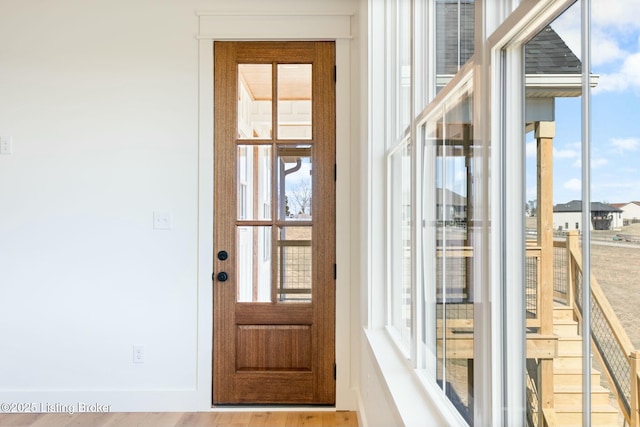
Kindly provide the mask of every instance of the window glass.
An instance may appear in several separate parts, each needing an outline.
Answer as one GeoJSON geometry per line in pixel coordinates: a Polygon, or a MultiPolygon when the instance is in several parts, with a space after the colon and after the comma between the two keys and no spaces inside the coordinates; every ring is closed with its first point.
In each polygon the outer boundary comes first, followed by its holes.
{"type": "Polygon", "coordinates": [[[312,217],[312,174],[311,147],[307,145],[282,145],[278,147],[277,167],[278,216],[280,220],[303,221],[310,221],[312,217]]]}
{"type": "Polygon", "coordinates": [[[278,126],[278,139],[285,139],[308,140],[312,138],[312,64],[278,64],[277,68],[278,126]]]}
{"type": "Polygon", "coordinates": [[[468,232],[468,212],[471,205],[471,163],[473,139],[472,116],[472,94],[466,90],[448,108],[438,130],[436,156],[436,221],[435,225],[436,285],[436,335],[441,337],[443,342],[438,352],[437,379],[445,393],[467,421],[471,422],[473,395],[473,311],[473,243],[468,232]]]}
{"type": "Polygon", "coordinates": [[[389,226],[390,230],[389,261],[390,276],[389,281],[389,323],[400,337],[407,350],[410,348],[410,342],[412,326],[411,306],[412,298],[411,282],[412,278],[412,249],[411,226],[412,205],[411,156],[411,145],[407,141],[391,155],[389,168],[390,178],[389,207],[389,226]]]}
{"type": "Polygon", "coordinates": [[[421,303],[424,325],[419,348],[423,359],[418,367],[433,373],[439,386],[463,417],[472,425],[473,418],[474,301],[473,292],[473,272],[474,242],[469,228],[472,200],[474,142],[472,121],[473,117],[473,96],[471,85],[467,84],[449,98],[439,114],[423,126],[422,205],[422,243],[423,247],[421,303]]]}
{"type": "Polygon", "coordinates": [[[238,256],[237,269],[238,284],[237,297],[237,302],[267,302],[271,301],[271,279],[272,275],[271,234],[271,226],[239,226],[237,229],[237,252],[238,256]]]}
{"type": "Polygon", "coordinates": [[[238,220],[271,220],[271,189],[272,185],[271,178],[271,146],[257,145],[238,145],[237,152],[238,173],[237,180],[238,220]]]}
{"type": "Polygon", "coordinates": [[[311,300],[312,286],[312,226],[300,227],[292,226],[290,227],[279,227],[277,242],[278,247],[277,254],[278,258],[277,285],[277,296],[276,300],[279,302],[308,302],[311,300]]]}
{"type": "MultiPolygon", "coordinates": [[[[566,17],[579,18],[580,5],[579,1],[557,19],[545,26],[524,45],[526,188],[524,218],[526,232],[525,243],[525,312],[527,341],[533,340],[538,335],[558,335],[557,357],[526,357],[526,386],[527,419],[531,426],[544,419],[544,402],[565,397],[555,393],[545,396],[545,391],[561,385],[571,369],[581,378],[581,360],[575,358],[582,344],[578,323],[572,312],[575,289],[569,278],[576,279],[577,270],[571,271],[572,257],[582,258],[576,251],[570,252],[569,247],[578,242],[578,234],[569,225],[579,226],[583,205],[581,199],[581,130],[582,66],[579,56],[579,32],[566,31],[566,17]],[[565,342],[573,341],[576,348],[568,349],[565,342]],[[577,35],[578,46],[569,46],[577,35]]],[[[582,399],[574,399],[569,406],[577,413],[582,413],[582,399]]],[[[556,407],[564,402],[556,401],[556,407]]],[[[578,390],[582,382],[577,382],[578,390]]]]}
{"type": "Polygon", "coordinates": [[[474,54],[475,8],[474,0],[435,0],[436,55],[436,91],[441,90],[470,58],[474,54]]]}
{"type": "Polygon", "coordinates": [[[411,75],[412,60],[411,51],[411,32],[412,28],[411,19],[411,0],[398,0],[398,23],[397,30],[398,34],[397,87],[398,92],[397,99],[398,130],[400,136],[404,135],[411,121],[411,75]]]}
{"type": "Polygon", "coordinates": [[[238,79],[237,83],[238,89],[238,129],[237,131],[239,139],[271,139],[272,135],[272,64],[238,64],[238,79]]]}

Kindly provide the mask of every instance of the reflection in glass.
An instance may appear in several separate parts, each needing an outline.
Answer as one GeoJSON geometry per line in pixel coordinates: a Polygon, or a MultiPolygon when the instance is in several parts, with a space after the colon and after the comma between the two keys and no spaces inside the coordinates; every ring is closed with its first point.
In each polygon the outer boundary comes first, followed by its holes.
{"type": "Polygon", "coordinates": [[[435,319],[433,329],[424,332],[424,367],[433,369],[435,365],[437,383],[469,424],[473,425],[473,372],[474,328],[473,267],[474,247],[472,235],[468,228],[472,205],[471,188],[473,172],[473,159],[472,94],[467,87],[441,114],[425,126],[423,157],[425,162],[423,197],[424,217],[423,241],[425,246],[430,248],[430,258],[425,260],[423,289],[425,306],[435,319]],[[431,358],[435,346],[435,362],[431,358]]]}
{"type": "Polygon", "coordinates": [[[474,23],[475,9],[474,0],[436,0],[436,73],[437,77],[436,88],[437,92],[443,88],[466,62],[470,59],[474,52],[474,23]]]}
{"type": "Polygon", "coordinates": [[[312,226],[304,227],[281,227],[278,231],[277,249],[278,265],[276,277],[277,277],[277,302],[310,302],[312,295],[312,226]]]}
{"type": "Polygon", "coordinates": [[[238,64],[238,102],[237,117],[238,125],[237,134],[238,139],[271,139],[272,133],[272,64],[238,64]]]}
{"type": "Polygon", "coordinates": [[[411,222],[412,208],[411,197],[412,191],[411,168],[411,146],[410,142],[405,142],[402,147],[396,150],[390,158],[390,185],[391,189],[389,197],[390,215],[390,271],[392,279],[390,292],[391,304],[390,323],[399,334],[402,342],[409,349],[412,327],[411,304],[411,282],[412,276],[411,261],[412,253],[411,222]]]}
{"type": "Polygon", "coordinates": [[[312,177],[311,146],[293,146],[279,146],[277,149],[278,153],[277,162],[278,184],[278,216],[280,220],[293,220],[310,221],[312,218],[312,177]]]}
{"type": "Polygon", "coordinates": [[[410,0],[398,0],[398,18],[399,22],[398,29],[398,63],[397,92],[398,124],[397,135],[403,135],[410,123],[411,119],[411,63],[412,41],[411,32],[412,28],[411,21],[411,16],[412,6],[410,0]]]}
{"type": "Polygon", "coordinates": [[[277,105],[278,111],[277,119],[278,139],[285,139],[308,140],[312,138],[312,110],[311,106],[312,96],[312,64],[278,64],[277,69],[277,105]]]}
{"type": "Polygon", "coordinates": [[[271,234],[271,227],[267,227],[237,226],[237,252],[238,256],[237,265],[237,302],[271,302],[272,255],[271,234]]]}
{"type": "Polygon", "coordinates": [[[237,149],[237,169],[238,173],[237,182],[237,187],[238,219],[243,220],[271,220],[271,182],[272,178],[271,167],[271,146],[257,145],[239,145],[237,149]]]}

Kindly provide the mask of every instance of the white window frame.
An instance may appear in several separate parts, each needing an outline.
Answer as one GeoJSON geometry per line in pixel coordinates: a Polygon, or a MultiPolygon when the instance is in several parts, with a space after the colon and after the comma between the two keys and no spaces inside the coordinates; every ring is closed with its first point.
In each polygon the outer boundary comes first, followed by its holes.
{"type": "Polygon", "coordinates": [[[491,265],[492,274],[490,298],[500,302],[501,311],[491,313],[492,328],[493,384],[503,384],[491,390],[494,422],[501,418],[504,425],[523,425],[525,421],[525,384],[524,380],[526,343],[523,294],[524,295],[525,226],[521,208],[525,202],[524,149],[525,145],[524,122],[524,72],[523,47],[525,42],[572,4],[574,0],[538,0],[522,2],[489,37],[487,49],[491,66],[491,82],[490,111],[498,111],[490,119],[490,128],[487,133],[492,141],[492,170],[498,173],[491,180],[492,223],[501,225],[491,229],[491,247],[500,249],[500,253],[493,254],[491,265]],[[507,282],[511,286],[501,286],[507,282]],[[510,348],[507,352],[507,342],[510,348]]]}
{"type": "MultiPolygon", "coordinates": [[[[524,396],[525,329],[524,308],[518,309],[523,290],[502,283],[524,283],[524,219],[521,211],[525,198],[524,178],[521,173],[524,160],[524,109],[522,45],[569,6],[574,0],[511,0],[503,2],[476,0],[476,50],[473,56],[440,93],[431,100],[435,84],[433,50],[424,55],[416,50],[426,49],[433,44],[433,26],[419,28],[433,19],[433,3],[419,5],[414,1],[414,40],[419,39],[414,45],[413,74],[425,80],[412,86],[412,106],[415,110],[430,101],[424,110],[412,120],[409,133],[413,142],[414,169],[413,194],[422,193],[417,163],[421,157],[420,129],[425,120],[438,109],[467,74],[474,70],[474,138],[481,140],[484,149],[491,149],[491,157],[478,157],[473,169],[481,172],[482,186],[476,208],[484,211],[482,218],[488,222],[478,231],[482,250],[474,260],[478,274],[474,275],[475,297],[474,312],[476,327],[474,333],[476,362],[474,372],[474,385],[476,396],[474,407],[474,423],[485,426],[522,425],[525,413],[524,396]],[[519,351],[513,352],[512,343],[518,343],[519,351]]],[[[449,406],[429,372],[415,369],[419,352],[413,350],[407,360],[406,351],[401,353],[393,374],[386,371],[384,362],[380,367],[394,398],[400,382],[398,372],[399,367],[406,371],[407,378],[418,376],[427,395],[429,404],[452,424],[464,425],[449,406]]],[[[396,83],[393,64],[385,63],[385,78],[371,81],[370,93],[386,92],[386,99],[395,100],[396,83]],[[382,81],[384,89],[377,87],[382,81]]],[[[400,141],[395,123],[387,123],[383,150],[385,158],[399,142],[389,146],[388,141],[400,141]]],[[[416,285],[420,280],[420,270],[414,262],[413,303],[416,322],[421,316],[415,310],[420,296],[416,285]]],[[[370,330],[368,334],[374,354],[378,356],[383,337],[370,330]]],[[[373,294],[370,306],[370,319],[377,318],[381,305],[377,298],[380,294],[373,294]]],[[[410,410],[405,404],[397,403],[401,417],[411,419],[410,410]]],[[[421,201],[414,199],[414,218],[422,218],[421,201]]],[[[387,107],[386,119],[398,119],[394,107],[387,107]]],[[[418,244],[413,252],[414,259],[422,259],[418,244]]],[[[414,240],[419,243],[418,228],[414,219],[414,240]]],[[[374,141],[373,130],[382,126],[373,120],[370,129],[374,141]]],[[[421,327],[414,323],[414,344],[421,327]]],[[[371,265],[371,278],[380,266],[371,265]]],[[[393,34],[393,29],[385,28],[388,36],[393,34]]],[[[369,1],[374,13],[380,12],[369,1]]],[[[388,13],[389,2],[384,5],[388,13]]],[[[374,321],[369,326],[380,325],[374,321]]],[[[369,65],[382,63],[373,61],[369,65]]]]}
{"type": "MultiPolygon", "coordinates": [[[[412,317],[411,315],[412,324],[409,333],[409,342],[403,336],[402,331],[395,327],[394,318],[397,314],[396,310],[401,310],[402,307],[393,307],[393,303],[397,301],[395,288],[399,285],[392,274],[397,270],[393,265],[397,260],[398,252],[394,245],[395,239],[393,234],[395,227],[392,223],[396,218],[392,214],[393,204],[396,199],[393,190],[396,171],[392,168],[393,157],[411,144],[412,151],[410,155],[412,172],[415,171],[413,151],[414,144],[409,138],[405,138],[388,152],[386,162],[387,182],[386,218],[387,218],[386,231],[387,250],[386,251],[387,270],[386,280],[386,327],[389,334],[401,352],[408,360],[412,360],[414,351],[415,321],[415,272],[413,267],[415,243],[415,230],[413,218],[415,186],[411,187],[412,214],[411,249],[412,264],[411,275],[411,292],[412,298],[411,307],[412,317]]],[[[402,255],[400,256],[400,265],[403,261],[402,255]]]]}

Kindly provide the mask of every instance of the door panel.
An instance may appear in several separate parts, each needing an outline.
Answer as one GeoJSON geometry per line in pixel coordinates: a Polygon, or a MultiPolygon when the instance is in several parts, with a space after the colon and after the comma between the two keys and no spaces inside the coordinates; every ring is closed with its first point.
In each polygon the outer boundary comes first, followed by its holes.
{"type": "Polygon", "coordinates": [[[213,404],[335,404],[334,358],[335,350],[335,88],[334,75],[335,51],[333,42],[216,42],[214,46],[214,167],[214,251],[227,251],[228,256],[214,258],[214,273],[225,272],[227,280],[214,279],[213,404]]]}

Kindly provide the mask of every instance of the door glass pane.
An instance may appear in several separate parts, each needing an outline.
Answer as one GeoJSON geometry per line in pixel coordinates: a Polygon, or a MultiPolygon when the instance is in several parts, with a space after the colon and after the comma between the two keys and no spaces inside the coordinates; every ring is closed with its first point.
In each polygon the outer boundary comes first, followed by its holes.
{"type": "Polygon", "coordinates": [[[272,64],[238,64],[238,109],[237,113],[238,127],[237,133],[239,139],[271,139],[272,135],[272,64]]]}
{"type": "Polygon", "coordinates": [[[237,296],[237,302],[271,302],[272,252],[272,244],[271,227],[265,227],[239,226],[237,229],[237,251],[238,255],[237,270],[237,281],[238,285],[237,296]]]}
{"type": "Polygon", "coordinates": [[[312,96],[312,64],[279,64],[277,67],[277,85],[278,113],[277,117],[278,123],[278,139],[285,139],[308,140],[312,138],[312,110],[311,106],[312,96]]]}
{"type": "Polygon", "coordinates": [[[312,218],[312,176],[311,147],[307,145],[303,146],[282,146],[278,147],[278,156],[277,160],[278,176],[278,216],[280,220],[289,220],[310,221],[312,218]]]}
{"type": "Polygon", "coordinates": [[[305,227],[281,227],[278,232],[277,251],[278,260],[277,277],[277,302],[310,302],[312,289],[312,226],[305,227]]]}
{"type": "Polygon", "coordinates": [[[238,219],[243,220],[270,220],[272,216],[271,213],[271,188],[272,184],[271,161],[271,146],[257,145],[240,145],[237,149],[237,169],[238,173],[237,180],[237,211],[238,219]]]}

